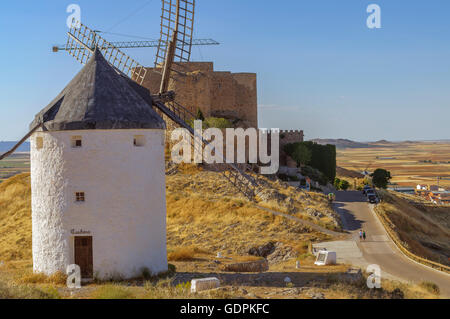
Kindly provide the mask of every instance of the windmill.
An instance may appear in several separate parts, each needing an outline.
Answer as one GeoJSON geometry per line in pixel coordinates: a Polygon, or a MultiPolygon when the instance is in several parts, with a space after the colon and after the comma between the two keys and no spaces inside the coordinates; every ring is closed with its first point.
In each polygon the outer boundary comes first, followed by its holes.
{"type": "MultiPolygon", "coordinates": [[[[178,126],[187,129],[193,138],[193,143],[195,148],[195,140],[200,140],[202,147],[207,146],[208,142],[196,136],[193,129],[188,123],[195,119],[195,115],[175,100],[176,92],[168,91],[170,79],[177,80],[176,75],[183,76],[183,63],[190,61],[191,50],[193,43],[193,33],[195,0],[162,0],[161,28],[155,61],[155,69],[162,74],[160,86],[160,90],[157,95],[152,96],[152,103],[155,108],[178,126]]],[[[124,74],[141,86],[147,75],[147,69],[135,60],[123,52],[112,43],[107,41],[94,30],[81,23],[73,22],[72,26],[67,33],[68,37],[66,45],[66,51],[84,66],[97,48],[112,67],[118,72],[124,74]]],[[[257,181],[234,164],[228,163],[224,160],[224,164],[210,164],[226,178],[235,187],[249,199],[253,200],[260,191],[257,181]],[[224,165],[226,170],[221,169],[224,165]]],[[[0,160],[13,153],[15,149],[44,124],[40,123],[35,127],[11,150],[0,156],[0,160]]]]}

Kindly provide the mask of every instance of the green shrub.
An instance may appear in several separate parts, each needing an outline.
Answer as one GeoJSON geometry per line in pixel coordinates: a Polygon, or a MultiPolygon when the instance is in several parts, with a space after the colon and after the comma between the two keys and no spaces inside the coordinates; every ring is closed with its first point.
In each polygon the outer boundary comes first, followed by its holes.
{"type": "MultiPolygon", "coordinates": [[[[208,117],[202,120],[202,127],[203,129],[212,128],[224,129],[229,128],[233,128],[233,124],[230,120],[223,118],[212,117],[208,117]]],[[[187,124],[193,128],[194,128],[194,120],[186,120],[187,124]]]]}
{"type": "Polygon", "coordinates": [[[392,177],[391,176],[390,172],[384,169],[377,169],[371,174],[372,180],[373,182],[376,187],[386,189],[389,182],[392,177]]]}
{"type": "MultiPolygon", "coordinates": [[[[301,142],[286,144],[283,149],[286,153],[299,163],[303,162],[307,164],[312,167],[317,169],[324,174],[327,180],[322,182],[318,180],[323,186],[329,182],[333,182],[336,176],[336,147],[333,145],[322,145],[309,141],[307,142],[301,142]],[[304,150],[308,149],[310,154],[306,154],[304,150]]],[[[313,178],[312,176],[309,177],[313,178]]]]}
{"type": "Polygon", "coordinates": [[[204,124],[206,127],[207,128],[218,128],[220,129],[231,128],[234,126],[233,125],[229,120],[224,118],[209,117],[205,119],[204,124]]]}
{"type": "Polygon", "coordinates": [[[340,185],[340,189],[341,189],[345,191],[348,189],[349,189],[350,185],[350,183],[346,180],[341,180],[340,185]]]}
{"type": "Polygon", "coordinates": [[[341,184],[341,180],[339,178],[335,178],[334,183],[335,184],[333,184],[337,191],[338,189],[339,191],[341,184]]]}
{"type": "Polygon", "coordinates": [[[301,173],[302,175],[310,177],[312,180],[317,181],[322,185],[326,185],[328,182],[328,178],[321,172],[320,171],[309,166],[305,166],[301,168],[301,173]]]}

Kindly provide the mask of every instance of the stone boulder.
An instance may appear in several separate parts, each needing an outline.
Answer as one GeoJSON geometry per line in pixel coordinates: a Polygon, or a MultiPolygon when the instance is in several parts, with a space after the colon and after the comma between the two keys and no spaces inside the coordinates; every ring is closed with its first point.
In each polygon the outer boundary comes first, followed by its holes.
{"type": "Polygon", "coordinates": [[[248,254],[251,255],[265,258],[272,253],[275,249],[275,243],[273,242],[268,242],[267,244],[257,247],[253,247],[249,249],[248,254]]]}
{"type": "Polygon", "coordinates": [[[269,270],[269,265],[267,260],[265,259],[261,259],[261,260],[246,262],[231,263],[229,264],[223,265],[222,269],[223,271],[236,272],[264,272],[269,270]]]}

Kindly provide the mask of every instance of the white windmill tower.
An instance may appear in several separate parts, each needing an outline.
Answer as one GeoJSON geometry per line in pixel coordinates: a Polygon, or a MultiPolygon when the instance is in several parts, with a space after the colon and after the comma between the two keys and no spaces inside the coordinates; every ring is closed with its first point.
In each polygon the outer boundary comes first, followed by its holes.
{"type": "MultiPolygon", "coordinates": [[[[164,152],[164,135],[165,123],[153,108],[177,125],[185,128],[194,136],[194,131],[187,123],[194,115],[174,100],[176,92],[168,91],[169,79],[179,80],[178,75],[182,75],[183,65],[176,62],[188,62],[192,44],[194,0],[162,0],[161,33],[155,65],[161,69],[162,76],[159,94],[153,95],[141,85],[148,70],[85,25],[69,30],[66,50],[85,66],[52,103],[40,112],[30,126],[30,132],[9,151],[0,156],[0,160],[14,152],[21,143],[30,137],[31,145],[32,213],[33,225],[33,266],[35,271],[49,274],[66,270],[67,265],[78,264],[81,268],[83,278],[107,278],[112,276],[131,277],[138,275],[144,267],[155,273],[167,270],[164,152]]],[[[220,169],[222,175],[252,201],[260,190],[256,181],[233,164],[226,163],[220,169]]]]}
{"type": "Polygon", "coordinates": [[[103,57],[97,49],[88,62],[63,91],[45,108],[37,115],[30,127],[43,123],[42,127],[31,135],[31,161],[33,270],[48,274],[65,270],[68,265],[75,264],[80,266],[83,278],[109,278],[117,275],[126,278],[137,276],[145,267],[155,274],[167,270],[166,244],[166,223],[164,155],[164,121],[136,91],[134,82],[118,73],[103,57]]]}

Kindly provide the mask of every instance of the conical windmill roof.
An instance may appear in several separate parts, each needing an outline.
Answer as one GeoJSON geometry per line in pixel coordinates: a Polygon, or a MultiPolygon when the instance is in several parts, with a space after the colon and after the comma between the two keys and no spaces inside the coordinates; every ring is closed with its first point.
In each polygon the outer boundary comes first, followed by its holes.
{"type": "Polygon", "coordinates": [[[105,60],[100,51],[96,50],[88,62],[57,97],[46,107],[40,112],[36,116],[30,127],[33,127],[43,121],[45,129],[49,131],[72,130],[113,129],[165,129],[165,122],[152,108],[152,99],[148,90],[118,72],[105,60]]]}

